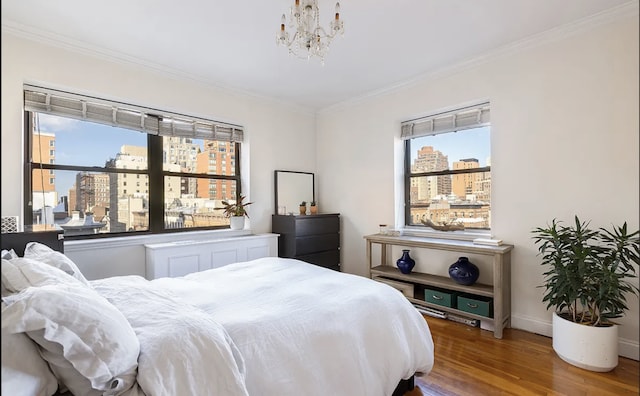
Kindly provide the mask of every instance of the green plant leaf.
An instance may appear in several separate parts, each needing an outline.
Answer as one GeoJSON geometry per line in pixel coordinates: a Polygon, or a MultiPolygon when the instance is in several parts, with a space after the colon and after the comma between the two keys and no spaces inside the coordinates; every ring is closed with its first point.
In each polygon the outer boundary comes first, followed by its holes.
{"type": "Polygon", "coordinates": [[[638,295],[640,291],[628,279],[637,277],[637,268],[640,262],[639,230],[629,233],[626,221],[622,226],[615,226],[610,230],[602,228],[595,230],[589,227],[590,222],[583,222],[575,215],[573,225],[567,226],[555,219],[545,227],[535,227],[532,238],[538,249],[538,255],[544,268],[542,286],[545,290],[542,302],[547,303],[547,309],[555,308],[556,312],[568,311],[570,318],[575,321],[584,321],[596,326],[606,324],[610,319],[621,317],[628,308],[625,300],[628,295],[638,295]]]}

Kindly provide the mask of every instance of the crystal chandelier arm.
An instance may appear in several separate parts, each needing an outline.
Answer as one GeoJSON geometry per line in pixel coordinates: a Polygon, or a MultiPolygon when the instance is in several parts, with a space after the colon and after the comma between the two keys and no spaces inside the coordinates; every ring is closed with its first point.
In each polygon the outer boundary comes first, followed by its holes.
{"type": "Polygon", "coordinates": [[[297,31],[296,31],[291,38],[292,39],[287,42],[287,46],[289,47],[291,53],[291,48],[294,43],[298,40],[300,40],[300,33],[297,31]]]}
{"type": "Polygon", "coordinates": [[[299,0],[295,0],[294,6],[291,9],[291,15],[297,19],[299,19],[300,15],[300,2],[299,0]]]}
{"type": "Polygon", "coordinates": [[[340,4],[341,3],[337,2],[335,8],[335,15],[334,19],[331,23],[331,28],[334,33],[331,35],[334,35],[339,32],[343,33],[344,35],[343,23],[340,19],[340,4]]]}
{"type": "Polygon", "coordinates": [[[288,45],[288,33],[285,29],[286,21],[285,15],[283,13],[281,20],[280,28],[277,33],[276,37],[278,46],[279,45],[288,45]]]}

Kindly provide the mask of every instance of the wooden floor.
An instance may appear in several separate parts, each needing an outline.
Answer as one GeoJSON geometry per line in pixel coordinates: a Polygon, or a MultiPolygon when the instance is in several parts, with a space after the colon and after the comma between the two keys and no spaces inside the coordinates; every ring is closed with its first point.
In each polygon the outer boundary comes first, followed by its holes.
{"type": "Polygon", "coordinates": [[[607,373],[597,373],[575,367],[561,360],[552,349],[551,338],[537,335],[520,330],[506,329],[502,340],[495,339],[492,332],[441,319],[427,317],[435,345],[435,361],[433,371],[428,375],[420,377],[416,376],[416,388],[404,396],[495,395],[516,395],[520,396],[533,395],[591,395],[595,396],[616,395],[639,395],[639,384],[640,370],[638,361],[620,357],[618,367],[607,373]]]}

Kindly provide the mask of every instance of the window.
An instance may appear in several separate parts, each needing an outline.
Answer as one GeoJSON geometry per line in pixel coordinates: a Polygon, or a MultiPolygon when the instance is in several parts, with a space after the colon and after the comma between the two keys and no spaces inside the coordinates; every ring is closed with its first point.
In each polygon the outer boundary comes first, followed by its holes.
{"type": "Polygon", "coordinates": [[[405,225],[410,226],[423,227],[439,231],[476,230],[489,230],[491,223],[491,177],[489,103],[478,105],[422,118],[402,123],[402,136],[405,141],[405,199],[405,225]]]}
{"type": "Polygon", "coordinates": [[[241,195],[239,157],[243,132],[241,127],[198,118],[63,92],[25,84],[26,166],[25,179],[25,224],[54,224],[65,230],[65,236],[81,238],[148,233],[176,232],[186,230],[227,228],[230,222],[219,208],[222,200],[235,201],[241,195]],[[209,154],[223,150],[231,166],[226,168],[209,165],[209,154]],[[44,179],[44,172],[55,171],[56,178],[44,179]],[[135,190],[126,186],[135,177],[135,190]],[[216,190],[210,186],[225,186],[216,190]]]}

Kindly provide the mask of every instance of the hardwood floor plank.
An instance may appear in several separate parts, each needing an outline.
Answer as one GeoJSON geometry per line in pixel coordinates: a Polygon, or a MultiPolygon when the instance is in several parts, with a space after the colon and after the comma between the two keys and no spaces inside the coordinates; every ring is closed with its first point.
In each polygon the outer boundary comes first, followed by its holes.
{"type": "Polygon", "coordinates": [[[491,332],[449,321],[430,317],[425,317],[431,329],[435,346],[435,360],[433,372],[426,376],[416,376],[416,388],[404,396],[515,395],[522,396],[537,395],[572,396],[577,395],[610,396],[639,395],[640,366],[638,361],[620,357],[618,367],[607,373],[599,373],[581,369],[562,361],[554,352],[550,338],[515,329],[506,329],[502,339],[496,339],[491,332]]]}

